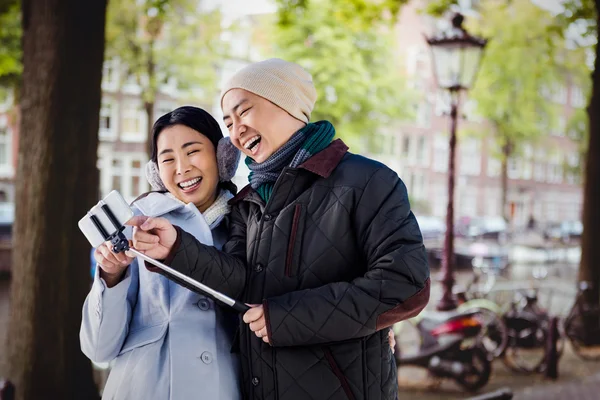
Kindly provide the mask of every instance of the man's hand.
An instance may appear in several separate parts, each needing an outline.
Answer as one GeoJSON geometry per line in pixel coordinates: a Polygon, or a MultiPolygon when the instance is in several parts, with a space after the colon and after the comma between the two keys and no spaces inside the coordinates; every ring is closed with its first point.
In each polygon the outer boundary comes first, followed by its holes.
{"type": "Polygon", "coordinates": [[[389,344],[393,354],[395,353],[395,348],[396,342],[394,334],[393,329],[390,328],[388,332],[389,342],[389,344]]]}
{"type": "Polygon", "coordinates": [[[269,343],[268,333],[267,335],[266,320],[264,314],[264,310],[262,305],[256,305],[248,304],[251,308],[245,313],[243,317],[243,321],[249,325],[250,330],[254,332],[257,337],[261,338],[265,343],[269,343]]]}
{"type": "Polygon", "coordinates": [[[170,252],[177,238],[177,232],[174,226],[165,218],[159,217],[153,218],[145,216],[137,216],[130,219],[126,224],[133,226],[133,233],[132,240],[134,248],[152,258],[159,260],[164,260],[170,252]]]}

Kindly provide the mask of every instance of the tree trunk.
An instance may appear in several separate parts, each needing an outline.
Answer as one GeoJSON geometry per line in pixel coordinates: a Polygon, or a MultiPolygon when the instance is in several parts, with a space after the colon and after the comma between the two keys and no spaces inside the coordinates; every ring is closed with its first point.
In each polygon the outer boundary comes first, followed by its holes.
{"type": "Polygon", "coordinates": [[[144,100],[144,104],[147,117],[147,139],[146,144],[148,159],[151,159],[152,147],[152,129],[154,121],[154,107],[156,99],[157,88],[156,79],[156,65],[154,59],[154,43],[155,39],[154,38],[150,40],[149,45],[147,65],[148,85],[149,89],[144,100]]]}
{"type": "MultiPolygon", "coordinates": [[[[596,44],[596,53],[595,66],[592,76],[592,92],[590,102],[587,109],[589,118],[589,134],[588,151],[585,164],[584,186],[583,219],[584,228],[581,243],[581,257],[579,273],[579,280],[593,283],[595,290],[587,300],[594,304],[600,304],[600,253],[600,246],[596,243],[600,235],[600,193],[600,45],[596,44]]],[[[597,18],[597,31],[600,38],[600,0],[596,0],[597,18]]]]}
{"type": "Polygon", "coordinates": [[[146,147],[148,158],[150,160],[152,149],[152,130],[154,118],[154,102],[149,102],[145,101],[144,104],[145,110],[147,117],[147,127],[146,125],[147,133],[146,147]]]}
{"type": "Polygon", "coordinates": [[[23,61],[24,65],[21,104],[22,113],[16,186],[17,193],[11,292],[11,314],[8,337],[8,367],[3,376],[14,382],[18,399],[98,399],[98,393],[92,379],[91,364],[80,351],[79,338],[82,305],[90,286],[89,269],[89,245],[78,229],[77,222],[98,199],[97,151],[106,5],[106,0],[79,1],[75,0],[49,0],[45,1],[23,0],[23,61]]]}

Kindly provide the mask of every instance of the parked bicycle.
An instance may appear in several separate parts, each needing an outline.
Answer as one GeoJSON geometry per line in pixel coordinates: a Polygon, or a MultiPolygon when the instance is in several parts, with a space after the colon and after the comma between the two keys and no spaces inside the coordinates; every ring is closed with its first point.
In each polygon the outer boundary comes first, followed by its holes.
{"type": "Polygon", "coordinates": [[[574,352],[578,356],[583,360],[594,361],[600,360],[600,308],[598,305],[598,292],[591,282],[580,282],[575,302],[564,322],[564,332],[571,344],[574,352]]]}

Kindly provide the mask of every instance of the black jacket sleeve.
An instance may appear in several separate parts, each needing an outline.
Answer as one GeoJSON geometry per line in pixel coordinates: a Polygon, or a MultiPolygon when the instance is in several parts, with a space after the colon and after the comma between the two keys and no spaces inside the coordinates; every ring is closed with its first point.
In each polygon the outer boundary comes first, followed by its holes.
{"type": "Polygon", "coordinates": [[[386,167],[380,167],[369,179],[351,216],[356,231],[355,236],[366,261],[365,274],[349,282],[336,282],[312,289],[297,291],[267,299],[263,302],[271,346],[300,346],[342,341],[367,336],[396,322],[417,315],[429,301],[429,268],[420,230],[415,217],[410,209],[406,187],[396,174],[386,167]]]}
{"type": "Polygon", "coordinates": [[[246,222],[243,208],[234,206],[230,215],[230,223],[228,240],[223,247],[223,251],[219,251],[215,247],[202,244],[192,235],[178,228],[178,237],[172,252],[164,262],[176,270],[204,284],[235,299],[239,298],[243,292],[246,280],[246,222]]]}

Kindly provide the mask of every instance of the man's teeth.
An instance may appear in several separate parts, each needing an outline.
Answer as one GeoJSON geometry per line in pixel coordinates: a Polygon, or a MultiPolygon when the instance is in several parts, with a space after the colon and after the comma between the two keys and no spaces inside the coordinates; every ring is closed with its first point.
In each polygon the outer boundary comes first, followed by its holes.
{"type": "Polygon", "coordinates": [[[196,178],[183,182],[179,183],[180,187],[185,188],[190,187],[198,183],[201,179],[202,178],[196,178]]]}
{"type": "Polygon", "coordinates": [[[245,143],[244,147],[245,149],[249,149],[253,147],[260,139],[260,136],[256,136],[250,139],[245,143]]]}

